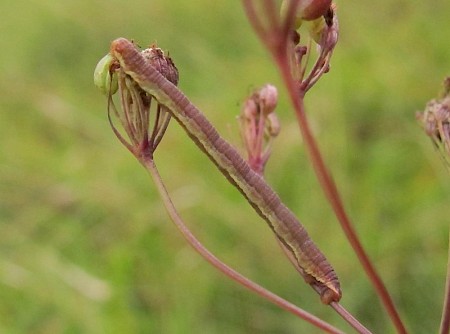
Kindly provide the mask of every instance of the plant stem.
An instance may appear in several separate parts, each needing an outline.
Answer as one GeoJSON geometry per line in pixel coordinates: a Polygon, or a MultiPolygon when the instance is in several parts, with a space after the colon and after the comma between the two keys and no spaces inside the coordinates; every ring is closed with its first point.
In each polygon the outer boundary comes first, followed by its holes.
{"type": "Polygon", "coordinates": [[[337,217],[344,232],[355,252],[363,268],[373,285],[395,327],[399,333],[403,334],[407,333],[393,302],[387,290],[363,248],[346,213],[339,194],[330,174],[327,170],[319,149],[309,127],[304,109],[303,100],[305,92],[301,82],[297,83],[293,80],[288,58],[288,38],[290,29],[292,29],[292,23],[296,13],[295,8],[301,1],[290,1],[291,8],[287,11],[287,15],[282,22],[275,22],[265,27],[256,11],[252,0],[242,0],[248,19],[259,37],[271,54],[279,69],[283,80],[288,90],[292,104],[293,104],[300,130],[311,159],[316,174],[320,184],[337,217]]]}
{"type": "Polygon", "coordinates": [[[445,290],[445,296],[444,300],[442,316],[440,328],[440,334],[449,334],[450,330],[450,231],[449,234],[449,250],[448,257],[447,274],[445,290]]]}
{"type": "Polygon", "coordinates": [[[372,283],[378,295],[386,309],[398,333],[404,334],[408,333],[400,317],[392,299],[389,293],[363,247],[347,214],[342,201],[338,190],[326,166],[314,137],[309,126],[304,106],[304,97],[302,93],[299,94],[299,90],[291,76],[289,66],[286,57],[276,59],[278,65],[283,79],[288,90],[291,101],[294,107],[299,127],[319,182],[344,232],[369,279],[372,283]]]}
{"type": "Polygon", "coordinates": [[[328,333],[338,334],[342,334],[343,332],[311,314],[271,292],[242,275],[221,261],[207,249],[203,245],[191,232],[180,217],[169,195],[152,158],[148,155],[144,155],[140,157],[140,163],[144,166],[151,176],[156,186],[167,211],[171,219],[187,241],[204,259],[228,277],[276,305],[285,310],[290,312],[300,318],[323,330],[328,333]]]}
{"type": "MultiPolygon", "coordinates": [[[[356,319],[351,313],[347,311],[344,306],[338,302],[332,302],[328,305],[331,307],[351,326],[360,334],[371,334],[371,331],[369,330],[356,319]]],[[[279,243],[281,248],[296,269],[300,274],[302,269],[296,264],[295,260],[290,253],[284,246],[280,241],[279,243]]],[[[320,288],[312,283],[311,285],[319,294],[320,288]]]]}
{"type": "MultiPolygon", "coordinates": [[[[335,184],[331,176],[326,167],[320,151],[308,124],[303,102],[304,98],[305,90],[301,83],[297,83],[293,80],[288,58],[288,43],[289,29],[292,29],[292,24],[295,11],[289,10],[284,22],[280,22],[269,24],[267,28],[261,22],[251,0],[242,0],[246,12],[250,22],[263,43],[272,55],[279,69],[282,78],[288,90],[291,101],[294,107],[301,133],[312,162],[315,173],[322,188],[335,213],[342,228],[369,279],[372,283],[379,297],[394,325],[398,333],[405,334],[407,333],[406,329],[403,324],[394,304],[383,282],[371,262],[360,241],[346,212],[339,193],[335,184]],[[284,27],[288,27],[285,29],[280,29],[284,27]]],[[[290,4],[294,10],[300,1],[291,1],[290,4]]]]}

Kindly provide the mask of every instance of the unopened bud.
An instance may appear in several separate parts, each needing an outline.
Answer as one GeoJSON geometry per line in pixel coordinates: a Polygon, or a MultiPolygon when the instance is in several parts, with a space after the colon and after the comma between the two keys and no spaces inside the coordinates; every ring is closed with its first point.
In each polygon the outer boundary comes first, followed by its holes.
{"type": "Polygon", "coordinates": [[[253,101],[255,100],[250,98],[245,101],[243,112],[244,117],[248,120],[252,120],[256,118],[257,116],[258,111],[258,107],[255,101],[253,101]]]}
{"type": "Polygon", "coordinates": [[[276,87],[272,85],[268,84],[260,88],[259,95],[264,114],[267,115],[271,114],[275,109],[277,105],[278,97],[278,93],[276,87]]]}

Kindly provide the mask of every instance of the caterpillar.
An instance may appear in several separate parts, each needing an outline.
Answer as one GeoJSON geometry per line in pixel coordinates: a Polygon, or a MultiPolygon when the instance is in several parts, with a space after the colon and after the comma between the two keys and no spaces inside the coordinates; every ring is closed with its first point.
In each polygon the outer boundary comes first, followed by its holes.
{"type": "Polygon", "coordinates": [[[333,268],[311,239],[304,227],[295,216],[281,201],[279,197],[259,174],[253,171],[232,145],[223,139],[199,109],[191,103],[185,95],[146,61],[133,43],[124,38],[119,38],[112,42],[110,54],[120,64],[120,69],[132,78],[142,89],[156,98],[159,103],[167,107],[173,118],[178,122],[191,138],[236,188],[240,191],[255,210],[267,223],[283,246],[290,252],[306,282],[318,289],[322,302],[326,304],[340,301],[342,294],[338,278],[333,268]]]}

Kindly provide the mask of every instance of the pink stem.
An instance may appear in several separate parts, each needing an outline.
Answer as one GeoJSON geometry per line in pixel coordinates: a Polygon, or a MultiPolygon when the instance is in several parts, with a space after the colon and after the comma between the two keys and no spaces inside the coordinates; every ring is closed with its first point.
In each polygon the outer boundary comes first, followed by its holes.
{"type": "Polygon", "coordinates": [[[298,307],[250,280],[222,262],[213,254],[201,244],[201,242],[195,237],[184,223],[175,208],[167,191],[154,162],[149,156],[144,154],[140,159],[141,164],[147,169],[156,185],[169,215],[172,220],[188,242],[201,256],[217,269],[230,278],[240,284],[283,309],[286,310],[328,333],[338,334],[342,334],[343,332],[311,314],[298,307]]]}
{"type": "Polygon", "coordinates": [[[317,144],[311,132],[306,115],[303,102],[303,94],[298,94],[298,88],[292,79],[289,66],[286,57],[280,58],[279,56],[276,60],[285,84],[288,89],[292,104],[293,104],[303,139],[307,148],[315,171],[320,184],[337,217],[344,232],[369,279],[372,283],[395,326],[398,333],[405,334],[407,333],[390,295],[368,256],[363,247],[344,208],[340,195],[334,182],[326,167],[317,144]]]}
{"type": "MultiPolygon", "coordinates": [[[[295,110],[298,123],[315,171],[320,184],[337,217],[346,236],[354,250],[364,270],[368,276],[394,324],[399,334],[406,334],[407,333],[393,302],[387,290],[369,258],[362,246],[356,233],[347,215],[335,184],[325,165],[319,149],[309,127],[303,104],[304,91],[300,85],[294,82],[290,71],[287,53],[287,37],[290,32],[275,26],[270,26],[265,30],[253,6],[252,0],[242,0],[248,17],[257,34],[268,49],[280,69],[281,75],[289,92],[290,98],[295,110]],[[279,33],[284,31],[284,35],[279,33]]],[[[288,16],[284,18],[291,28],[291,21],[295,12],[288,11],[288,16]]],[[[295,7],[300,1],[291,1],[291,7],[295,7]]]]}

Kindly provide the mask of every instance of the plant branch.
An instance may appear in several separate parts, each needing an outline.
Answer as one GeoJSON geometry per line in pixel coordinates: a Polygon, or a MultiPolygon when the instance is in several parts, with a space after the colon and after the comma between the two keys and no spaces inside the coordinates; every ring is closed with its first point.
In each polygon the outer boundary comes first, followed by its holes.
{"type": "Polygon", "coordinates": [[[347,238],[369,279],[372,283],[396,328],[398,333],[406,334],[407,332],[390,295],[381,278],[372,263],[368,255],[364,249],[356,232],[346,212],[338,190],[326,166],[314,137],[309,126],[304,106],[303,99],[291,77],[289,67],[283,63],[279,63],[280,70],[285,83],[288,89],[291,101],[294,107],[299,127],[313,166],[315,172],[319,182],[347,238]]]}
{"type": "MultiPolygon", "coordinates": [[[[316,73],[315,76],[309,76],[305,82],[293,80],[289,63],[288,49],[287,44],[289,34],[280,29],[280,25],[269,25],[265,30],[251,0],[243,0],[243,4],[249,20],[263,43],[267,47],[278,67],[282,78],[288,91],[296,116],[298,124],[315,172],[319,182],[345,234],[356,254],[363,268],[374,287],[395,327],[399,333],[403,334],[407,333],[394,304],[385,286],[364,249],[346,212],[338,190],[328,170],[309,126],[304,106],[304,97],[306,92],[318,79],[324,72],[326,68],[324,64],[328,63],[332,48],[322,50],[319,60],[311,73],[316,73]]],[[[327,47],[334,47],[337,40],[337,25],[334,30],[329,29],[330,36],[322,35],[322,40],[326,43],[326,38],[330,38],[329,42],[323,45],[327,47]]],[[[290,22],[295,12],[288,12],[286,20],[290,22]]],[[[301,1],[290,1],[291,5],[297,4],[301,1]]],[[[337,20],[333,20],[332,24],[337,24],[337,20]]]]}
{"type": "Polygon", "coordinates": [[[338,302],[334,302],[330,304],[330,305],[335,311],[359,333],[364,334],[371,334],[371,331],[370,331],[364,326],[350,313],[339,303],[338,302]]]}
{"type": "MultiPolygon", "coordinates": [[[[338,302],[332,302],[328,305],[331,307],[351,326],[360,334],[371,334],[371,331],[369,330],[356,319],[350,312],[346,310],[344,306],[338,302]]],[[[302,275],[302,269],[296,264],[295,260],[290,253],[283,244],[279,242],[280,247],[291,262],[297,271],[302,275]]],[[[310,285],[317,293],[321,294],[321,287],[317,285],[313,282],[311,282],[310,285]]]]}
{"type": "Polygon", "coordinates": [[[179,215],[168,193],[152,158],[148,155],[136,156],[152,177],[167,211],[171,219],[187,241],[204,259],[221,272],[228,277],[276,305],[285,310],[321,329],[328,333],[338,334],[342,334],[343,332],[320,319],[289,302],[252,281],[225,264],[207,249],[203,245],[191,232],[179,215]]]}

